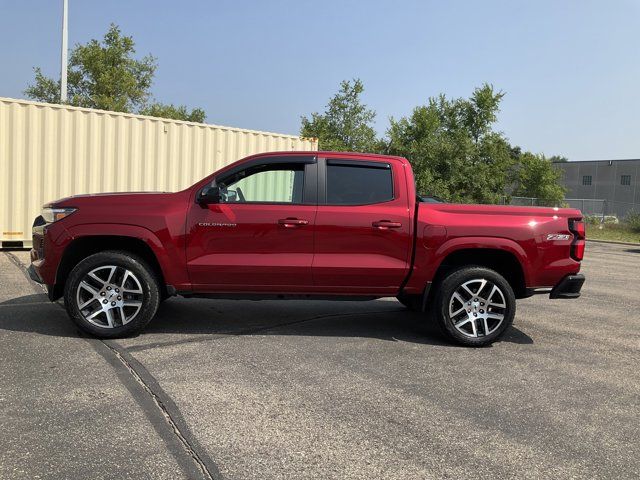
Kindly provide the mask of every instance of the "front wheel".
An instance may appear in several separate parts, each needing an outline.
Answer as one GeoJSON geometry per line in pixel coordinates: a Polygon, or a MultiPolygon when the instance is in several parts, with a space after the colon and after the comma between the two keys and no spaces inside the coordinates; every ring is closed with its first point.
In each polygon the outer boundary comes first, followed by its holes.
{"type": "Polygon", "coordinates": [[[123,252],[113,251],[105,251],[89,256],[78,263],[70,273],[65,286],[65,306],[70,317],[80,329],[94,336],[102,338],[114,338],[130,335],[143,329],[156,313],[160,300],[158,283],[151,268],[141,259],[123,252]]]}
{"type": "Polygon", "coordinates": [[[453,271],[446,276],[439,287],[432,307],[435,319],[443,332],[454,341],[466,346],[484,346],[492,343],[500,337],[512,324],[516,309],[516,302],[513,290],[507,281],[498,273],[488,268],[471,266],[458,269],[453,271]]]}

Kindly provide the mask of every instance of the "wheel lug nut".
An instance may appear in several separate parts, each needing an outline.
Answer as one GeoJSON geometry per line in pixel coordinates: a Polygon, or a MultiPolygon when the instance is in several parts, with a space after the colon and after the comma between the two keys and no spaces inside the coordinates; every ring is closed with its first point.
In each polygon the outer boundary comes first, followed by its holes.
{"type": "Polygon", "coordinates": [[[122,300],[122,298],[123,297],[119,296],[117,298],[118,301],[122,300]]]}
{"type": "Polygon", "coordinates": [[[469,302],[466,304],[470,306],[471,304],[471,302],[469,302]]]}
{"type": "Polygon", "coordinates": [[[105,299],[104,301],[103,299],[103,303],[106,304],[109,302],[105,299]]]}
{"type": "Polygon", "coordinates": [[[475,318],[478,314],[474,312],[473,316],[474,315],[475,318]]]}
{"type": "Polygon", "coordinates": [[[480,310],[480,313],[483,314],[484,314],[484,310],[480,310]]]}
{"type": "Polygon", "coordinates": [[[102,296],[105,296],[106,295],[105,292],[100,292],[101,297],[102,296]]]}
{"type": "Polygon", "coordinates": [[[111,290],[111,286],[107,286],[106,288],[107,290],[111,290]]]}
{"type": "Polygon", "coordinates": [[[115,306],[116,304],[115,300],[114,302],[111,303],[112,306],[115,306]]]}
{"type": "Polygon", "coordinates": [[[474,302],[477,302],[479,300],[476,298],[475,297],[474,302]]]}
{"type": "Polygon", "coordinates": [[[472,311],[469,309],[467,309],[467,313],[470,313],[472,311]]]}
{"type": "Polygon", "coordinates": [[[480,306],[484,306],[484,303],[482,302],[481,301],[480,306]]]}
{"type": "Polygon", "coordinates": [[[115,290],[116,293],[119,293],[119,289],[117,287],[115,290]]]}

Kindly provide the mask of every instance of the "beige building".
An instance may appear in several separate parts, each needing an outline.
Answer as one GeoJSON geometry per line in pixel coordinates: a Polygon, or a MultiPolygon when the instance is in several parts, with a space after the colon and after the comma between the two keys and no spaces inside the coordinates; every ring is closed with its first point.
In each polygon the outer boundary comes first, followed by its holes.
{"type": "Polygon", "coordinates": [[[252,154],[273,151],[317,150],[317,141],[296,136],[203,124],[5,98],[0,97],[0,237],[3,247],[30,246],[31,225],[44,203],[74,194],[119,191],[179,191],[225,165],[252,154]]]}

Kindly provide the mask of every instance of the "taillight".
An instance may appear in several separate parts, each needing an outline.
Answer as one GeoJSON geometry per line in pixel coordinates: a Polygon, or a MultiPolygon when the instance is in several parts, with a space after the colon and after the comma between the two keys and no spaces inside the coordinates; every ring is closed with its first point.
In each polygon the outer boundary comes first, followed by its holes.
{"type": "Polygon", "coordinates": [[[575,260],[580,261],[584,258],[585,246],[585,241],[584,239],[582,240],[577,240],[572,246],[571,255],[575,260]]]}
{"type": "Polygon", "coordinates": [[[585,222],[580,219],[571,219],[569,225],[570,230],[575,234],[578,239],[586,239],[586,233],[585,222]]]}
{"type": "Polygon", "coordinates": [[[574,240],[571,246],[571,257],[577,261],[581,261],[584,256],[585,247],[586,229],[584,221],[581,219],[569,219],[569,229],[574,235],[574,240]]]}

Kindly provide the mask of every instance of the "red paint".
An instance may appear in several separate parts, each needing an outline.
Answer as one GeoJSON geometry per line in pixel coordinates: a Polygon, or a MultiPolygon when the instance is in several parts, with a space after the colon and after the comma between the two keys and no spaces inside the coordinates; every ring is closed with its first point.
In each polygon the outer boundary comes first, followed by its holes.
{"type": "Polygon", "coordinates": [[[421,293],[446,257],[461,249],[498,249],[513,255],[521,265],[527,287],[553,287],[565,276],[579,271],[584,248],[584,232],[577,220],[569,230],[569,219],[582,219],[579,210],[565,209],[421,203],[416,206],[413,175],[408,160],[399,157],[333,152],[305,152],[320,159],[335,158],[389,163],[392,167],[394,199],[384,203],[350,206],[271,204],[221,204],[202,206],[195,202],[198,191],[222,172],[254,160],[275,156],[302,155],[298,152],[284,152],[250,157],[227,167],[181,192],[173,193],[125,194],[76,196],[53,202],[55,206],[77,208],[76,212],[60,221],[47,226],[44,238],[44,259],[32,250],[32,264],[47,285],[65,281],[56,274],[63,252],[74,240],[97,235],[136,238],[145,242],[156,257],[166,282],[182,292],[311,293],[387,296],[397,294],[403,284],[407,293],[421,293]],[[547,240],[548,234],[567,234],[567,240],[547,240]]]}
{"type": "MultiPolygon", "coordinates": [[[[314,285],[332,293],[369,293],[394,295],[408,273],[412,245],[414,200],[413,188],[408,192],[406,181],[405,168],[409,166],[407,160],[384,157],[373,157],[365,160],[391,163],[393,171],[394,197],[392,201],[372,205],[352,206],[339,206],[319,205],[316,220],[315,251],[313,265],[313,273],[314,285]]],[[[347,158],[343,155],[332,154],[336,157],[347,158]]]]}
{"type": "Polygon", "coordinates": [[[187,220],[186,253],[187,268],[194,290],[210,292],[221,291],[265,291],[274,292],[312,286],[312,269],[315,215],[317,207],[301,205],[292,206],[282,205],[225,204],[201,206],[194,202],[190,205],[187,220]],[[212,224],[223,225],[213,227],[201,224],[212,224]]]}

